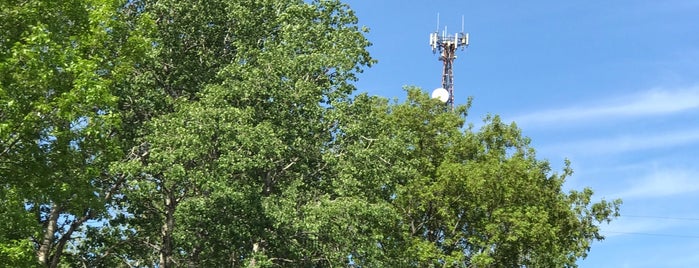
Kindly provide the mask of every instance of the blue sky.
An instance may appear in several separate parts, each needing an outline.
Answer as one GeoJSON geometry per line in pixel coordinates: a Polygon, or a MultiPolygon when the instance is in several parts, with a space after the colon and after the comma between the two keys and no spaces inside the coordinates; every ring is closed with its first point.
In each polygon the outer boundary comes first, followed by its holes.
{"type": "Polygon", "coordinates": [[[498,114],[508,121],[515,121],[532,140],[540,158],[560,167],[566,157],[572,161],[575,173],[565,187],[572,188],[593,187],[598,198],[623,198],[622,217],[601,229],[608,239],[593,244],[589,257],[579,262],[580,267],[699,267],[699,135],[699,0],[531,1],[382,1],[348,0],[363,25],[372,29],[368,36],[373,45],[370,50],[379,63],[360,76],[359,90],[386,97],[404,99],[403,85],[415,85],[429,91],[441,85],[441,63],[429,48],[429,33],[437,30],[438,12],[442,31],[447,26],[450,33],[460,31],[462,14],[465,19],[465,31],[470,33],[471,46],[460,52],[454,66],[456,103],[464,103],[468,96],[475,97],[468,122],[478,125],[485,114],[498,114]]]}

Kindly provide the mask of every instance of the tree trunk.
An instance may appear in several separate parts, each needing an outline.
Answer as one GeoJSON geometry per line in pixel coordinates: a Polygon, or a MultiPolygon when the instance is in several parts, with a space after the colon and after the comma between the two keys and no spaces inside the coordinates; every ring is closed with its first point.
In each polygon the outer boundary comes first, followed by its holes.
{"type": "Polygon", "coordinates": [[[169,191],[165,191],[166,192],[165,205],[165,220],[161,228],[161,238],[162,242],[159,259],[160,265],[158,265],[162,268],[167,268],[174,267],[172,256],[173,252],[173,238],[172,236],[175,223],[174,215],[176,207],[176,200],[173,193],[169,191]]]}
{"type": "Polygon", "coordinates": [[[83,216],[73,222],[65,233],[60,236],[57,241],[55,236],[58,225],[58,219],[62,210],[56,205],[52,203],[49,215],[49,217],[46,223],[46,229],[43,235],[43,237],[37,253],[38,260],[41,266],[46,267],[54,268],[58,267],[66,244],[71,239],[72,233],[86,221],[92,217],[92,212],[88,209],[83,216]]]}
{"type": "Polygon", "coordinates": [[[255,242],[257,243],[253,243],[252,252],[252,258],[249,265],[250,268],[254,268],[257,267],[256,260],[256,256],[259,251],[259,243],[255,242]]]}
{"type": "Polygon", "coordinates": [[[57,227],[57,223],[60,212],[60,210],[56,204],[51,204],[51,208],[49,214],[46,224],[46,228],[44,231],[42,239],[37,254],[38,260],[41,266],[46,267],[50,266],[50,256],[52,245],[54,241],[54,235],[57,227]]]}

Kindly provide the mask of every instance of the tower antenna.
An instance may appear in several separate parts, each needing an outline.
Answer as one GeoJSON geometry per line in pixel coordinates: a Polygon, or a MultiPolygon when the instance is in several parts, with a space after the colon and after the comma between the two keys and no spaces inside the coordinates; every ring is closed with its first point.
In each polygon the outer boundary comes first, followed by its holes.
{"type": "Polygon", "coordinates": [[[439,28],[439,12],[438,15],[438,30],[430,34],[430,45],[434,53],[440,52],[439,60],[443,62],[442,83],[442,87],[435,90],[432,94],[433,98],[438,98],[450,106],[451,110],[454,111],[454,88],[453,63],[456,58],[455,52],[460,46],[462,50],[469,46],[469,34],[464,32],[464,18],[462,15],[462,32],[453,35],[449,35],[446,30],[446,25],[443,35],[438,34],[439,28]]]}
{"type": "Polygon", "coordinates": [[[441,14],[437,13],[437,26],[436,30],[437,32],[440,28],[440,15],[441,14]]]}

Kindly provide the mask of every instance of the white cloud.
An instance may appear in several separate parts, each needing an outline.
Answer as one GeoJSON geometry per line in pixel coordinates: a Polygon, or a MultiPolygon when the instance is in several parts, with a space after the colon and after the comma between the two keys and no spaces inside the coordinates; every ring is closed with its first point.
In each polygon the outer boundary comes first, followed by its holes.
{"type": "Polygon", "coordinates": [[[607,237],[621,236],[624,235],[644,233],[658,233],[664,230],[681,226],[686,223],[675,221],[660,221],[656,219],[634,218],[629,218],[623,217],[623,211],[622,216],[613,220],[610,224],[601,226],[601,233],[607,237]]]}
{"type": "Polygon", "coordinates": [[[520,125],[544,124],[574,122],[585,120],[599,120],[628,117],[660,115],[670,114],[684,111],[699,108],[699,86],[689,88],[672,90],[656,89],[647,91],[637,95],[618,97],[605,103],[598,103],[587,106],[578,105],[569,108],[557,109],[535,112],[511,118],[520,125]]]}
{"type": "Polygon", "coordinates": [[[686,129],[672,132],[662,133],[647,133],[632,135],[624,135],[610,138],[606,138],[586,140],[578,140],[555,144],[548,144],[540,148],[540,151],[547,152],[556,152],[568,155],[590,155],[607,154],[663,148],[667,148],[680,145],[684,145],[699,142],[699,129],[686,129]]]}
{"type": "Polygon", "coordinates": [[[638,182],[628,189],[612,196],[617,196],[623,199],[650,198],[654,198],[670,196],[676,196],[699,192],[699,172],[693,170],[671,169],[663,169],[653,171],[645,177],[633,182],[638,182]]]}

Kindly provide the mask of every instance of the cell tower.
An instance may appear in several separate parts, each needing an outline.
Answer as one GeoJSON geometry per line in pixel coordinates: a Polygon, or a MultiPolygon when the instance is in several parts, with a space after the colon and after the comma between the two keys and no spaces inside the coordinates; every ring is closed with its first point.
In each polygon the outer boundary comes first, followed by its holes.
{"type": "Polygon", "coordinates": [[[455,52],[459,46],[462,50],[469,46],[469,34],[463,32],[463,16],[462,19],[462,31],[453,35],[448,35],[446,26],[440,36],[439,29],[439,14],[438,17],[438,30],[430,34],[430,45],[434,53],[440,52],[439,60],[443,62],[442,87],[433,91],[432,96],[434,98],[438,98],[449,105],[452,111],[454,110],[454,88],[453,63],[456,58],[455,52]]]}

